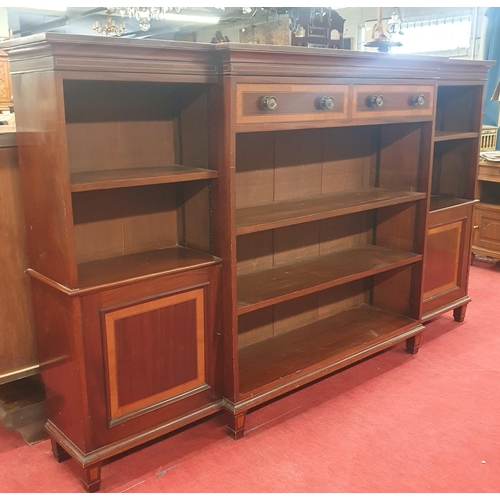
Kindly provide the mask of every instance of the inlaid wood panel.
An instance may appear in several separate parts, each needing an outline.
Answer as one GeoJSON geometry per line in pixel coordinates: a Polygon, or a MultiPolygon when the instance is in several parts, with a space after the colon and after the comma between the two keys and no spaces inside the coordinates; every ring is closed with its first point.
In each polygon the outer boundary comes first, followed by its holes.
{"type": "Polygon", "coordinates": [[[424,300],[433,296],[444,293],[458,287],[459,271],[458,263],[461,255],[462,237],[462,227],[463,223],[459,220],[451,223],[432,228],[428,232],[426,265],[424,285],[424,300]]]}
{"type": "Polygon", "coordinates": [[[415,117],[431,119],[434,107],[434,88],[431,86],[409,86],[387,85],[356,85],[353,89],[353,109],[352,116],[356,119],[376,119],[376,117],[387,118],[396,118],[415,117]],[[382,96],[383,102],[382,107],[372,106],[370,103],[370,99],[375,96],[382,96]],[[424,103],[422,106],[413,104],[413,96],[423,95],[424,99],[424,103]]]}
{"type": "Polygon", "coordinates": [[[103,310],[103,318],[106,352],[107,376],[110,418],[114,419],[175,397],[202,386],[205,382],[204,296],[203,289],[195,289],[143,303],[110,311],[103,310]]]}
{"type": "Polygon", "coordinates": [[[258,84],[238,84],[236,88],[236,125],[245,124],[272,123],[282,123],[298,121],[332,121],[346,119],[348,115],[348,105],[347,100],[348,86],[334,85],[258,84]],[[276,98],[277,106],[275,110],[269,110],[262,106],[262,99],[267,96],[272,96],[276,98]],[[324,97],[332,97],[335,103],[331,110],[321,109],[320,100],[324,97]]]}

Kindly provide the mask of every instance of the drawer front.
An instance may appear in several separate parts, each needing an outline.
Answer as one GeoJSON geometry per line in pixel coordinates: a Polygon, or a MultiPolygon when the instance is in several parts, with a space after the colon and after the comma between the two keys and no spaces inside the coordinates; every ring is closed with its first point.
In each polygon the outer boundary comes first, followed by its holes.
{"type": "Polygon", "coordinates": [[[408,118],[412,117],[421,118],[425,117],[432,118],[434,107],[434,87],[430,86],[409,86],[355,85],[353,92],[353,119],[360,119],[408,118]]]}
{"type": "Polygon", "coordinates": [[[240,125],[270,123],[283,123],[299,121],[317,121],[324,122],[328,121],[346,119],[348,114],[348,86],[328,85],[289,85],[255,84],[240,84],[236,87],[237,98],[236,124],[240,125]]]}
{"type": "Polygon", "coordinates": [[[489,162],[491,163],[485,164],[480,163],[479,166],[478,176],[478,180],[483,181],[487,181],[500,183],[500,163],[496,164],[489,162]]]}

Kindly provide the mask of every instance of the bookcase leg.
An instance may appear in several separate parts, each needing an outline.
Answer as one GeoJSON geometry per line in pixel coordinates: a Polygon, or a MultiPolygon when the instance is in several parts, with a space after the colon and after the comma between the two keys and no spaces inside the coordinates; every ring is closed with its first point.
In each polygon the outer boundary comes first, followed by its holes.
{"type": "Polygon", "coordinates": [[[416,354],[418,351],[420,347],[421,335],[421,333],[418,334],[406,340],[406,351],[410,353],[411,354],[416,354]]]}
{"type": "Polygon", "coordinates": [[[246,411],[241,413],[236,414],[228,413],[228,417],[227,430],[229,435],[235,440],[242,438],[244,434],[244,430],[246,417],[246,411]]]}
{"type": "Polygon", "coordinates": [[[453,310],[453,314],[455,322],[463,322],[465,318],[467,306],[467,304],[465,304],[453,310]]]}
{"type": "Polygon", "coordinates": [[[61,463],[71,458],[69,454],[52,438],[50,440],[51,442],[51,446],[53,455],[57,462],[61,463]]]}
{"type": "Polygon", "coordinates": [[[88,493],[96,492],[100,489],[101,479],[101,463],[84,468],[82,473],[81,480],[84,488],[88,493]]]}

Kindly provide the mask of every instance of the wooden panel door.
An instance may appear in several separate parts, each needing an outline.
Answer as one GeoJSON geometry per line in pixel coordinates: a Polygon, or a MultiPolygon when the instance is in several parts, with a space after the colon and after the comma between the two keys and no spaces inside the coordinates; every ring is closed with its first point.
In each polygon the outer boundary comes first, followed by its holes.
{"type": "Polygon", "coordinates": [[[475,205],[469,204],[432,212],[429,217],[429,227],[427,235],[424,273],[423,318],[425,320],[453,308],[455,320],[462,321],[465,315],[466,306],[470,299],[467,294],[468,274],[470,258],[472,212],[475,205]]]}
{"type": "Polygon", "coordinates": [[[87,296],[82,299],[84,316],[85,345],[90,394],[89,405],[92,416],[92,448],[104,446],[109,443],[122,441],[123,447],[133,434],[148,432],[156,428],[161,435],[172,425],[174,429],[189,421],[196,412],[214,413],[220,406],[220,375],[216,367],[219,346],[216,323],[215,307],[218,265],[167,277],[157,278],[137,284],[109,290],[87,296]]]}
{"type": "Polygon", "coordinates": [[[204,291],[202,287],[197,289],[176,293],[146,302],[101,312],[103,318],[108,401],[111,423],[117,418],[139,411],[145,410],[158,403],[178,397],[187,391],[206,388],[205,373],[205,352],[204,291]]]}

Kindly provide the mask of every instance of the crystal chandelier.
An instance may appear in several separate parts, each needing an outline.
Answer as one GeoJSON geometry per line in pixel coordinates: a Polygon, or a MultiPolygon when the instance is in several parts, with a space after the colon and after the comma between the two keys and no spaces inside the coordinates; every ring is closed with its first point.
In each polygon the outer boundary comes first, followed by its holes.
{"type": "Polygon", "coordinates": [[[106,12],[107,18],[106,25],[101,26],[100,21],[95,21],[93,25],[93,31],[104,36],[121,36],[125,31],[126,27],[123,23],[116,27],[114,20],[112,20],[111,15],[114,13],[115,9],[111,9],[109,8],[106,12]]]}
{"type": "Polygon", "coordinates": [[[138,22],[141,30],[146,31],[150,29],[150,24],[151,20],[160,20],[166,13],[171,12],[179,13],[181,9],[180,7],[117,7],[122,17],[128,16],[130,19],[135,18],[138,22]]]}

